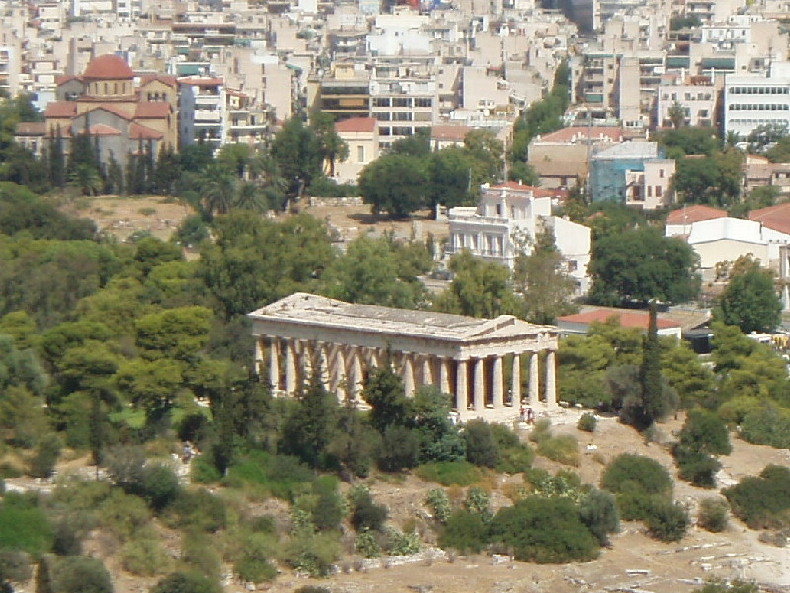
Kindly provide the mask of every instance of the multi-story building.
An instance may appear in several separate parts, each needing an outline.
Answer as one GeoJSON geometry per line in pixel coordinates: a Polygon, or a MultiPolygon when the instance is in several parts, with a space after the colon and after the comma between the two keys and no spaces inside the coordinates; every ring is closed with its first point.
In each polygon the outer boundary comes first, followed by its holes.
{"type": "Polygon", "coordinates": [[[450,237],[447,247],[447,253],[457,253],[466,249],[476,256],[512,267],[520,252],[531,253],[535,236],[547,228],[553,231],[557,247],[563,258],[565,271],[577,282],[577,294],[582,295],[588,291],[589,283],[587,268],[590,261],[591,229],[560,217],[552,216],[552,201],[563,193],[508,182],[497,186],[485,187],[477,207],[452,207],[448,214],[450,237]]]}
{"type": "Polygon", "coordinates": [[[758,126],[786,126],[790,120],[790,62],[775,62],[764,75],[728,75],[725,80],[724,89],[724,134],[734,133],[740,138],[745,140],[758,126]]]}
{"type": "Polygon", "coordinates": [[[717,113],[719,93],[723,82],[720,78],[715,81],[706,76],[690,76],[684,79],[680,75],[664,77],[658,91],[658,99],[656,103],[656,121],[657,127],[673,127],[672,114],[673,105],[678,105],[683,109],[684,117],[682,125],[689,126],[714,127],[718,125],[717,113]]]}
{"type": "Polygon", "coordinates": [[[664,158],[656,142],[625,142],[598,152],[592,155],[590,166],[590,189],[593,202],[614,201],[648,210],[666,206],[672,202],[671,179],[675,170],[674,160],[664,158]]]}
{"type": "Polygon", "coordinates": [[[198,141],[205,142],[217,150],[224,143],[225,133],[226,92],[223,79],[211,76],[193,76],[179,78],[179,128],[180,146],[188,145],[198,141]]]}

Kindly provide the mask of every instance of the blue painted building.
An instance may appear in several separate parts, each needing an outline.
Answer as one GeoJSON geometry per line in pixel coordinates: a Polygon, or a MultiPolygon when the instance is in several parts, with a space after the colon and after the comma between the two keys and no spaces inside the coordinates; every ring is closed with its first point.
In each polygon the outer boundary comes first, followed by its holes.
{"type": "Polygon", "coordinates": [[[674,161],[665,159],[656,142],[624,142],[591,155],[590,172],[590,189],[592,202],[612,201],[651,209],[666,204],[669,197],[668,192],[670,179],[674,171],[674,161]]]}

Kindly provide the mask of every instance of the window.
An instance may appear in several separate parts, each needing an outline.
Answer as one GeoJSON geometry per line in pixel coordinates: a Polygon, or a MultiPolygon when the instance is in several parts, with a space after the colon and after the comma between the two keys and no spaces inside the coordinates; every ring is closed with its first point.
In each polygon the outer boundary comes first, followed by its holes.
{"type": "Polygon", "coordinates": [[[658,199],[659,198],[663,197],[663,188],[661,185],[657,185],[655,188],[655,195],[658,199]]]}
{"type": "Polygon", "coordinates": [[[409,98],[401,98],[395,97],[397,98],[393,98],[393,107],[411,107],[411,99],[409,98]]]}
{"type": "Polygon", "coordinates": [[[664,169],[660,169],[659,172],[659,177],[664,179],[665,173],[664,169]]]}
{"type": "Polygon", "coordinates": [[[357,149],[357,162],[360,163],[364,163],[365,159],[365,153],[364,146],[358,144],[357,149]]]}
{"type": "Polygon", "coordinates": [[[652,186],[648,185],[647,188],[647,197],[652,197],[652,186]]]}

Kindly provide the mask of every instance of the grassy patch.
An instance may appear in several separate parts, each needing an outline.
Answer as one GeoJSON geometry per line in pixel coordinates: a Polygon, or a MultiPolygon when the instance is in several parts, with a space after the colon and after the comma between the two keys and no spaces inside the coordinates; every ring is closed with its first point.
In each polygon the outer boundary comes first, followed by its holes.
{"type": "Polygon", "coordinates": [[[479,482],[483,477],[481,470],[470,463],[465,461],[457,461],[455,462],[441,462],[431,463],[420,466],[416,469],[416,474],[422,479],[426,481],[435,482],[447,486],[453,485],[466,486],[479,482]]]}

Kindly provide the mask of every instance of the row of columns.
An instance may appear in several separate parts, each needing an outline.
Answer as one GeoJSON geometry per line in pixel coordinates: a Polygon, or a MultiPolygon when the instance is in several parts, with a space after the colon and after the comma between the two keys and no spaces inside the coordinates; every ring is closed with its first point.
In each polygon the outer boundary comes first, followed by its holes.
{"type": "MultiPolygon", "coordinates": [[[[455,394],[455,406],[461,415],[468,410],[481,411],[487,408],[499,409],[506,405],[517,406],[523,402],[533,408],[541,403],[541,382],[543,382],[544,403],[550,407],[557,406],[555,368],[555,350],[546,350],[544,373],[539,373],[540,353],[534,351],[523,353],[529,355],[527,397],[522,401],[521,384],[521,353],[459,359],[407,352],[390,352],[391,362],[403,381],[405,393],[409,397],[422,385],[436,385],[441,392],[455,394]],[[506,401],[505,377],[504,368],[507,355],[511,358],[510,398],[506,401]]],[[[342,397],[357,398],[365,380],[367,370],[382,365],[387,356],[384,349],[278,337],[260,338],[256,340],[256,371],[262,375],[267,366],[269,383],[274,393],[293,394],[311,377],[315,364],[324,388],[342,397]],[[264,348],[268,348],[268,365],[264,364],[264,348]]]]}

